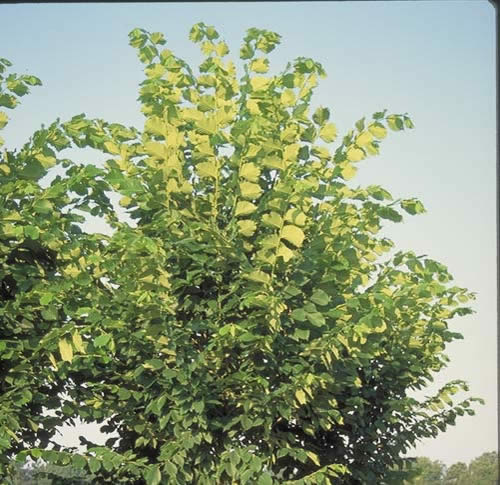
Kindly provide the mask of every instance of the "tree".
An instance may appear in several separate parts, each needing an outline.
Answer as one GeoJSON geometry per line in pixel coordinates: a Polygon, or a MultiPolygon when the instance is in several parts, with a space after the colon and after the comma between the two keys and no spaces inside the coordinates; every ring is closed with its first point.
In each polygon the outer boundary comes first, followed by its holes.
{"type": "Polygon", "coordinates": [[[418,473],[417,476],[406,483],[413,485],[442,485],[445,473],[445,465],[441,462],[436,460],[432,460],[426,457],[418,457],[415,463],[415,467],[418,473]]]}
{"type": "Polygon", "coordinates": [[[468,467],[470,478],[470,483],[481,485],[494,485],[498,483],[499,470],[498,452],[486,452],[472,461],[468,467]]]}
{"type": "MultiPolygon", "coordinates": [[[[143,131],[80,116],[42,128],[19,153],[6,151],[2,166],[2,276],[2,343],[2,373],[11,377],[3,391],[20,398],[0,401],[5,438],[0,441],[5,457],[34,457],[60,466],[69,465],[92,472],[101,483],[257,483],[261,485],[276,483],[401,483],[404,453],[421,438],[434,436],[455,423],[456,415],[473,414],[471,397],[454,404],[451,396],[468,386],[462,381],[449,382],[436,395],[419,402],[408,393],[425,387],[446,364],[445,345],[461,336],[448,330],[447,320],[473,311],[465,305],[475,295],[454,285],[445,265],[424,256],[394,251],[393,242],[379,235],[384,221],[401,222],[401,211],[415,215],[425,210],[417,199],[396,199],[380,186],[354,187],[349,183],[362,159],[376,154],[388,132],[414,128],[408,115],[377,112],[370,119],[362,118],[339,142],[328,108],[320,107],[309,115],[313,90],[324,71],[319,63],[301,56],[278,74],[270,75],[267,55],[281,41],[278,33],[250,28],[240,50],[244,73],[238,82],[236,66],[225,58],[230,50],[214,28],[200,23],[189,32],[206,57],[197,73],[165,47],[164,35],[134,28],[129,38],[146,70],[139,97],[146,120],[143,131]],[[53,425],[77,420],[103,423],[102,432],[117,434],[100,447],[82,438],[86,453],[53,445],[53,425]],[[57,152],[69,146],[90,147],[110,155],[103,167],[57,159],[57,152]],[[107,219],[113,235],[89,234],[81,229],[82,211],[107,219]],[[39,181],[49,169],[58,174],[47,188],[39,181]],[[116,209],[108,195],[118,194],[122,209],[116,209]],[[54,411],[55,418],[40,414],[42,408],[54,411]],[[12,254],[22,249],[24,260],[12,254]]],[[[6,87],[18,95],[27,80],[6,77],[6,87]]]]}
{"type": "Polygon", "coordinates": [[[473,483],[470,478],[467,465],[462,462],[458,462],[451,465],[446,471],[444,482],[447,485],[465,485],[473,483]]]}

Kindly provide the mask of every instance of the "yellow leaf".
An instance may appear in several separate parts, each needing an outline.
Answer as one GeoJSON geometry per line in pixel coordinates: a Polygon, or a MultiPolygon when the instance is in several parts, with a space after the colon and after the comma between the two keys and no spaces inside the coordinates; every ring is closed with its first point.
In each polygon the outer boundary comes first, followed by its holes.
{"type": "Polygon", "coordinates": [[[293,106],[295,104],[296,98],[294,91],[291,89],[285,89],[282,93],[280,99],[282,104],[287,107],[293,106]]]}
{"type": "Polygon", "coordinates": [[[245,278],[256,282],[265,284],[269,282],[271,278],[270,275],[260,270],[256,270],[249,273],[244,276],[245,278]]]}
{"type": "Polygon", "coordinates": [[[356,144],[363,147],[369,144],[373,139],[373,138],[372,134],[368,131],[364,131],[357,136],[356,140],[356,144]]]}
{"type": "Polygon", "coordinates": [[[283,223],[283,221],[281,217],[277,212],[272,211],[268,214],[264,214],[262,218],[262,221],[264,225],[271,226],[280,229],[283,223]]]}
{"type": "Polygon", "coordinates": [[[328,142],[332,142],[336,139],[337,135],[337,130],[334,124],[332,123],[327,123],[319,130],[319,135],[323,141],[328,142]]]}
{"type": "Polygon", "coordinates": [[[152,134],[159,135],[166,135],[166,124],[164,120],[157,116],[153,116],[147,119],[145,123],[145,131],[146,131],[152,134]]]}
{"type": "Polygon", "coordinates": [[[348,160],[355,162],[357,162],[365,158],[365,154],[364,153],[360,148],[352,147],[347,150],[347,151],[346,155],[348,160]]]}
{"type": "Polygon", "coordinates": [[[297,390],[295,393],[295,397],[300,404],[302,405],[306,404],[306,395],[303,390],[297,390]]]}
{"type": "Polygon", "coordinates": [[[261,114],[257,101],[256,101],[252,99],[248,99],[246,103],[247,108],[252,115],[257,115],[261,114]]]}
{"type": "Polygon", "coordinates": [[[299,226],[304,226],[306,222],[307,217],[306,216],[302,211],[296,208],[291,208],[286,212],[285,216],[285,220],[291,222],[296,225],[299,226]]]}
{"type": "Polygon", "coordinates": [[[57,371],[58,369],[57,363],[53,354],[51,352],[49,355],[49,359],[52,364],[57,371]]]}
{"type": "Polygon", "coordinates": [[[224,41],[220,41],[216,46],[215,50],[218,56],[221,57],[222,57],[229,53],[229,49],[227,45],[224,41]]]}
{"type": "Polygon", "coordinates": [[[249,67],[251,71],[259,73],[265,73],[268,71],[269,67],[269,63],[268,59],[264,58],[256,58],[251,62],[249,67]]]}
{"type": "Polygon", "coordinates": [[[42,154],[38,154],[34,156],[42,166],[47,169],[53,167],[56,163],[57,162],[56,158],[52,156],[47,156],[42,154]]]}
{"type": "Polygon", "coordinates": [[[79,333],[75,332],[72,335],[72,341],[77,351],[82,352],[80,353],[85,353],[85,350],[82,339],[79,333]]]}
{"type": "Polygon", "coordinates": [[[119,204],[120,206],[125,207],[129,206],[132,200],[130,197],[126,196],[125,196],[120,199],[119,204]]]}
{"type": "Polygon", "coordinates": [[[344,180],[348,180],[352,179],[355,175],[357,171],[357,168],[351,164],[347,164],[341,169],[341,174],[344,179],[344,180]]]}
{"type": "Polygon", "coordinates": [[[294,225],[285,225],[282,230],[281,237],[285,239],[297,247],[301,246],[305,237],[303,231],[298,227],[294,225]]]}
{"type": "Polygon", "coordinates": [[[166,148],[165,144],[157,142],[152,141],[148,141],[150,142],[145,143],[144,148],[147,154],[159,158],[167,158],[166,148]]]}
{"type": "Polygon", "coordinates": [[[252,78],[251,77],[250,83],[253,91],[258,91],[265,90],[268,86],[271,80],[269,78],[262,76],[256,76],[252,78]]]}
{"type": "Polygon", "coordinates": [[[242,197],[245,199],[255,199],[259,197],[262,192],[262,188],[257,184],[249,182],[241,182],[239,185],[242,197]]]}
{"type": "Polygon", "coordinates": [[[73,358],[73,350],[71,344],[64,338],[59,341],[59,348],[62,360],[64,361],[71,362],[73,358]]]}
{"type": "Polygon", "coordinates": [[[200,177],[208,177],[217,178],[218,171],[217,168],[216,164],[212,162],[202,162],[196,165],[196,170],[200,177]]]}
{"type": "Polygon", "coordinates": [[[320,466],[321,466],[320,463],[318,455],[311,451],[307,451],[306,453],[307,455],[315,465],[320,466]]]}
{"type": "Polygon", "coordinates": [[[239,175],[247,180],[251,181],[252,182],[256,182],[259,180],[260,172],[260,168],[256,165],[255,164],[250,162],[251,163],[246,163],[241,166],[239,171],[239,175]]]}
{"type": "Polygon", "coordinates": [[[372,123],[368,128],[369,132],[375,137],[379,139],[382,139],[386,137],[387,133],[387,132],[386,128],[382,125],[377,123],[372,123]]]}
{"type": "Polygon", "coordinates": [[[283,170],[285,169],[285,165],[282,159],[276,156],[270,156],[262,160],[263,165],[269,168],[283,170]]]}
{"type": "Polygon", "coordinates": [[[251,220],[241,220],[237,222],[239,228],[239,232],[244,236],[249,237],[253,235],[257,227],[255,222],[251,220]]]}
{"type": "Polygon", "coordinates": [[[295,161],[297,158],[300,147],[300,143],[295,143],[286,146],[283,152],[283,159],[286,161],[295,161]]]}
{"type": "Polygon", "coordinates": [[[282,257],[285,263],[292,259],[294,255],[294,252],[288,248],[288,247],[283,244],[281,244],[276,254],[277,254],[278,257],[282,257]]]}
{"type": "Polygon", "coordinates": [[[250,214],[257,210],[257,206],[250,202],[246,201],[239,201],[236,206],[235,211],[235,216],[249,215],[250,214]]]}
{"type": "Polygon", "coordinates": [[[120,148],[114,143],[110,141],[108,141],[104,143],[104,146],[110,153],[115,154],[119,154],[120,152],[120,148]]]}

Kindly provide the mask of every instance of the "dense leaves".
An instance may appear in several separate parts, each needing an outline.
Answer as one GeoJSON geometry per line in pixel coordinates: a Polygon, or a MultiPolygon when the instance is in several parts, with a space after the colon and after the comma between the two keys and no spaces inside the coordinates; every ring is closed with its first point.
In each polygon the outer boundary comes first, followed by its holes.
{"type": "MultiPolygon", "coordinates": [[[[5,151],[0,166],[1,362],[0,447],[5,461],[0,473],[7,474],[9,456],[41,458],[57,466],[70,465],[94,474],[100,483],[248,483],[402,483],[392,466],[404,463],[400,457],[420,438],[434,436],[455,423],[456,415],[471,414],[472,397],[453,404],[452,396],[467,386],[454,380],[423,402],[409,396],[411,391],[424,388],[446,364],[445,344],[461,336],[449,330],[448,319],[472,312],[465,305],[474,295],[453,285],[445,266],[425,256],[393,251],[393,243],[379,234],[385,221],[401,222],[404,213],[415,214],[425,211],[417,199],[395,200],[380,186],[356,188],[346,182],[355,175],[359,161],[377,154],[387,133],[414,127],[408,115],[377,112],[339,139],[328,109],[320,106],[311,116],[308,109],[318,78],[326,76],[320,63],[299,57],[280,74],[270,75],[267,54],[279,44],[279,34],[250,28],[240,50],[244,73],[239,81],[235,64],[225,58],[230,50],[213,27],[196,24],[189,35],[206,56],[197,73],[166,47],[164,35],[134,28],[129,39],[145,67],[139,97],[146,120],[143,131],[81,116],[40,129],[20,151],[5,151]],[[54,443],[55,426],[77,420],[102,423],[102,432],[114,434],[100,447],[81,437],[86,451],[64,450],[54,443]],[[84,165],[58,158],[58,152],[67,147],[90,147],[110,155],[103,166],[84,165]],[[106,219],[113,235],[89,234],[81,229],[85,213],[106,219]],[[111,193],[119,196],[120,210],[109,201],[111,193]],[[46,174],[56,175],[49,184],[43,183],[46,174]]],[[[16,100],[35,79],[3,77],[2,94],[16,100]]]]}

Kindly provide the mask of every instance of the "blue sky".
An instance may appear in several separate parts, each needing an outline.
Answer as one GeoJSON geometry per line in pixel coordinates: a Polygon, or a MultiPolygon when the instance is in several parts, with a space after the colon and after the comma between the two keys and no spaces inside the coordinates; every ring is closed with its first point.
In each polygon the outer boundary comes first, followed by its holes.
{"type": "MultiPolygon", "coordinates": [[[[34,90],[11,115],[12,120],[2,134],[10,149],[19,146],[42,124],[84,112],[89,116],[141,127],[143,119],[136,101],[138,85],[142,79],[142,67],[128,43],[128,32],[136,27],[166,33],[167,47],[194,66],[202,60],[197,47],[187,39],[192,24],[201,21],[215,26],[228,43],[236,60],[242,38],[249,27],[265,28],[282,34],[282,44],[269,56],[273,69],[279,70],[299,55],[313,58],[322,63],[329,76],[318,87],[312,103],[329,107],[340,134],[348,130],[360,118],[385,108],[396,113],[408,112],[417,126],[413,131],[392,134],[384,141],[380,156],[361,162],[355,185],[381,184],[396,197],[419,197],[428,210],[426,214],[406,219],[404,223],[387,226],[385,232],[402,249],[411,249],[445,263],[460,285],[478,293],[474,315],[453,321],[450,325],[466,338],[449,346],[450,366],[436,381],[436,386],[450,379],[465,379],[471,384],[471,393],[487,399],[474,418],[464,418],[437,439],[423,442],[413,453],[446,462],[468,461],[486,451],[497,449],[497,374],[496,345],[497,325],[495,181],[496,148],[495,31],[494,9],[487,0],[455,1],[324,2],[49,4],[1,5],[0,56],[11,60],[17,73],[29,72],[40,77],[45,85],[34,90]]],[[[92,152],[74,152],[83,161],[93,161],[92,152]]],[[[64,442],[83,432],[67,432],[64,442]]]]}

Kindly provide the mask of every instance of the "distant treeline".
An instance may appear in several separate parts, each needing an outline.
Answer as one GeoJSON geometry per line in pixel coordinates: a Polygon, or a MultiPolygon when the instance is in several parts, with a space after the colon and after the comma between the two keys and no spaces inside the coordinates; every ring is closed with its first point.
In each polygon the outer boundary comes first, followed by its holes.
{"type": "Polygon", "coordinates": [[[436,460],[432,460],[426,457],[417,457],[415,466],[418,471],[418,475],[410,481],[406,481],[405,485],[498,485],[499,471],[498,452],[493,451],[484,453],[467,464],[463,462],[457,462],[447,467],[440,461],[436,460]]]}

